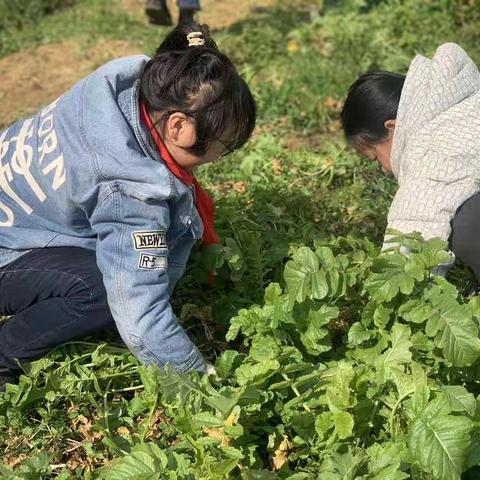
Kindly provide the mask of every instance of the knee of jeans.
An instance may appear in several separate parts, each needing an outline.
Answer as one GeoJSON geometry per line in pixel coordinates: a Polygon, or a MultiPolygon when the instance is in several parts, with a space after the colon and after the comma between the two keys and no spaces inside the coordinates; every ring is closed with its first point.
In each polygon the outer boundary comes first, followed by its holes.
{"type": "Polygon", "coordinates": [[[107,300],[107,294],[100,271],[92,271],[87,275],[79,277],[74,287],[70,292],[69,299],[76,307],[84,313],[97,314],[110,313],[107,300]]]}

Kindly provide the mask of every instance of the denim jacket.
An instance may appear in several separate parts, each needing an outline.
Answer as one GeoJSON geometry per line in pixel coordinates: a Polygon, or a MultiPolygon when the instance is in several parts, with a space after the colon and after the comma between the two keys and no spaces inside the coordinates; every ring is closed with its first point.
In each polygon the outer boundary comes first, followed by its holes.
{"type": "Polygon", "coordinates": [[[128,348],[144,363],[171,364],[178,372],[194,368],[202,372],[206,369],[204,359],[177,321],[169,301],[170,294],[182,274],[194,243],[202,237],[203,225],[194,204],[194,191],[172,175],[148,139],[148,134],[139,119],[139,74],[148,57],[134,56],[109,62],[79,82],[70,90],[31,118],[15,123],[0,134],[0,266],[8,264],[31,249],[62,246],[74,246],[94,250],[107,292],[109,305],[119,332],[128,348]]]}

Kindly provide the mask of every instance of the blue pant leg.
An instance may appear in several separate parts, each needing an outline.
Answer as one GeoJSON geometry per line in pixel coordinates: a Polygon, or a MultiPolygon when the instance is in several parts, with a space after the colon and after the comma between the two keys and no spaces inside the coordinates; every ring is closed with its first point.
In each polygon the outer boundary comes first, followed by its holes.
{"type": "Polygon", "coordinates": [[[200,0],[178,0],[177,2],[179,9],[187,9],[200,10],[200,0]]]}
{"type": "Polygon", "coordinates": [[[40,358],[53,348],[65,342],[83,337],[105,327],[115,326],[110,312],[101,274],[96,263],[95,252],[74,247],[59,247],[33,250],[10,264],[0,268],[0,315],[13,316],[0,322],[0,367],[16,368],[18,361],[28,361],[40,358]]]}

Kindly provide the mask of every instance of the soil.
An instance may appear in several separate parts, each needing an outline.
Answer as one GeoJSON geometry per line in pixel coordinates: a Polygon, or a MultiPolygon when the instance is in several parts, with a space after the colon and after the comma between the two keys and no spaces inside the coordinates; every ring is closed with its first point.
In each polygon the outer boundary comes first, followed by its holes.
{"type": "MultiPolygon", "coordinates": [[[[64,42],[44,45],[34,49],[28,49],[0,59],[0,130],[18,119],[36,112],[41,106],[49,103],[71,87],[81,78],[112,58],[141,53],[141,48],[127,41],[110,41],[104,40],[87,49],[72,39],[64,42]]],[[[276,0],[238,0],[234,2],[223,0],[201,0],[202,9],[199,16],[200,22],[209,24],[212,30],[226,28],[245,18],[254,11],[274,4],[276,0]]],[[[145,0],[122,0],[121,6],[130,14],[147,25],[147,20],[144,12],[145,0]]],[[[168,1],[173,18],[177,18],[178,12],[176,4],[173,0],[168,1]]]]}
{"type": "Polygon", "coordinates": [[[36,112],[39,107],[52,101],[76,83],[81,78],[102,64],[118,56],[129,55],[141,52],[139,48],[130,43],[122,41],[102,41],[90,48],[84,49],[78,44],[73,41],[44,45],[34,49],[25,50],[7,57],[0,59],[0,102],[2,106],[0,110],[0,128],[4,127],[16,120],[36,112]]]}
{"type": "MultiPolygon", "coordinates": [[[[253,12],[270,6],[275,4],[277,0],[237,0],[234,2],[226,0],[200,0],[201,4],[201,10],[199,16],[199,22],[208,24],[212,31],[227,28],[236,23],[244,19],[253,12]]],[[[146,23],[144,14],[145,0],[122,0],[122,7],[137,18],[143,18],[146,23]]],[[[172,0],[168,0],[167,3],[175,21],[178,17],[178,11],[176,2],[172,0]]]]}

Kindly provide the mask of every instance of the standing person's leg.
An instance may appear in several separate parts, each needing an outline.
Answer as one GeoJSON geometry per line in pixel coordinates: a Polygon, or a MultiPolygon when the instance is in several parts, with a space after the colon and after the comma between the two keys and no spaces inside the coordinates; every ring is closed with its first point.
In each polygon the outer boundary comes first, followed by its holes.
{"type": "Polygon", "coordinates": [[[180,11],[178,24],[191,24],[195,22],[195,16],[196,12],[200,10],[200,0],[177,0],[179,11],[180,11]]]}
{"type": "Polygon", "coordinates": [[[167,5],[166,0],[147,0],[146,4],[145,11],[148,17],[150,23],[155,25],[168,26],[172,25],[172,20],[170,12],[167,5]]]}
{"type": "Polygon", "coordinates": [[[478,281],[480,281],[480,193],[469,198],[457,211],[451,223],[452,231],[450,238],[450,247],[456,257],[460,259],[464,264],[472,269],[478,281]]]}
{"type": "Polygon", "coordinates": [[[67,341],[85,336],[95,331],[114,324],[108,305],[101,274],[96,263],[95,252],[83,249],[70,247],[35,249],[6,266],[0,268],[0,315],[14,316],[0,322],[0,368],[17,369],[17,361],[28,361],[40,358],[53,348],[67,341]]]}

